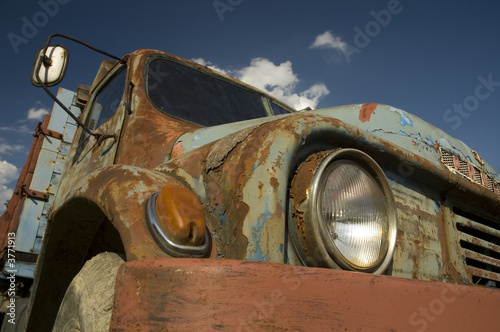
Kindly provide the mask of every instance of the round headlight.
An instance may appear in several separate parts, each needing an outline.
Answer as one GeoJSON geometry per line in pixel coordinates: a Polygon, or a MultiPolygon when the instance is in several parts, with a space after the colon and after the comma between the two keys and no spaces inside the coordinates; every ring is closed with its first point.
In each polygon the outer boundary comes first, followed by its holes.
{"type": "Polygon", "coordinates": [[[309,157],[299,168],[292,182],[291,197],[292,220],[290,224],[290,233],[300,258],[306,265],[327,267],[378,273],[383,272],[390,261],[394,249],[396,236],[396,216],[392,194],[385,175],[376,162],[363,152],[351,148],[333,151],[323,151],[309,157]]]}

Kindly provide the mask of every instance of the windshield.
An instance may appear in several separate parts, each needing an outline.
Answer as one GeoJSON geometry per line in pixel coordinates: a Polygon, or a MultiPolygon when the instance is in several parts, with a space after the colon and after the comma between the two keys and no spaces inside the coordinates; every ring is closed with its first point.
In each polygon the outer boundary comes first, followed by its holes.
{"type": "Polygon", "coordinates": [[[148,95],[154,106],[164,113],[184,120],[205,126],[211,126],[268,116],[263,101],[263,95],[260,94],[207,74],[200,71],[163,58],[156,58],[149,63],[147,73],[147,84],[148,95]]]}

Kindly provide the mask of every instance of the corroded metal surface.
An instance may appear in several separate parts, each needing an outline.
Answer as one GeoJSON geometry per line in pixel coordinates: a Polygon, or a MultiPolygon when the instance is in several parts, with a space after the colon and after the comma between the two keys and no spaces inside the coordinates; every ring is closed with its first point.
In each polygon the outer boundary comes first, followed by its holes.
{"type": "MultiPolygon", "coordinates": [[[[441,244],[447,244],[442,227],[443,221],[439,208],[442,193],[463,198],[463,190],[476,193],[479,203],[485,206],[489,197],[490,208],[498,208],[500,201],[494,194],[475,184],[454,176],[438,163],[433,163],[400,147],[331,117],[325,117],[311,112],[287,116],[258,126],[253,125],[241,131],[229,135],[225,138],[189,151],[162,165],[156,169],[182,179],[200,196],[206,207],[215,237],[219,241],[218,254],[223,257],[280,262],[284,262],[287,244],[284,237],[287,187],[290,173],[301,160],[302,156],[318,150],[343,147],[354,147],[369,153],[381,164],[388,174],[393,172],[392,185],[398,197],[397,206],[401,213],[399,223],[404,231],[399,232],[394,274],[431,280],[449,280],[452,274],[444,265],[441,244]],[[248,246],[241,245],[242,241],[248,241],[248,246]],[[231,247],[229,243],[239,244],[231,247]]],[[[455,275],[452,279],[461,283],[461,278],[455,275]]],[[[192,134],[197,135],[202,131],[196,131],[192,134]]],[[[439,161],[439,151],[435,152],[439,161]]]]}
{"type": "Polygon", "coordinates": [[[297,267],[282,264],[220,260],[179,259],[175,260],[145,260],[126,263],[118,271],[111,331],[203,330],[246,331],[337,331],[346,330],[421,331],[472,331],[476,330],[493,331],[500,329],[500,322],[497,318],[497,311],[500,300],[500,293],[496,290],[430,282],[333,270],[297,267]],[[157,282],[162,279],[169,282],[157,282]]]}
{"type": "Polygon", "coordinates": [[[358,104],[346,106],[320,109],[313,112],[320,114],[336,117],[344,122],[349,123],[356,126],[360,129],[373,134],[385,140],[401,147],[408,151],[425,158],[437,166],[442,167],[440,160],[439,147],[467,161],[484,170],[498,181],[500,181],[500,175],[498,170],[496,170],[486,162],[480,163],[477,153],[461,141],[456,139],[416,116],[397,108],[391,106],[380,104],[358,104]]]}
{"type": "MultiPolygon", "coordinates": [[[[476,210],[500,211],[500,197],[490,190],[451,173],[440,160],[440,148],[456,154],[498,180],[498,172],[479,160],[466,145],[414,116],[390,106],[374,104],[353,105],[253,120],[208,128],[203,128],[163,114],[151,105],[145,91],[144,73],[146,57],[159,53],[150,49],[132,53],[128,59],[129,70],[125,91],[116,113],[98,129],[100,134],[110,136],[100,144],[93,137],[81,138],[82,130],[78,130],[66,167],[68,172],[62,181],[45,242],[35,287],[36,295],[30,327],[50,326],[65,288],[96,246],[125,254],[128,262],[122,270],[125,288],[117,293],[117,303],[123,304],[116,313],[114,323],[121,328],[130,327],[135,316],[127,318],[122,316],[137,311],[141,322],[149,317],[151,325],[156,321],[138,308],[128,312],[126,297],[134,299],[131,304],[140,304],[165,316],[168,296],[158,300],[154,291],[159,284],[182,290],[200,282],[188,278],[206,273],[228,284],[225,290],[211,285],[213,292],[224,297],[214,313],[223,320],[235,306],[229,294],[247,282],[255,297],[243,292],[254,301],[264,298],[287,272],[311,277],[298,294],[309,299],[307,322],[317,319],[312,302],[317,298],[337,310],[328,319],[354,324],[367,305],[357,303],[353,315],[337,306],[339,293],[348,301],[347,290],[357,292],[355,298],[372,301],[374,317],[381,313],[380,327],[391,328],[381,310],[386,304],[396,309],[405,302],[406,311],[390,314],[404,320],[393,326],[404,327],[412,310],[409,301],[395,295],[389,297],[391,304],[379,301],[385,291],[405,290],[421,305],[432,303],[433,297],[444,289],[442,285],[413,282],[327,270],[311,270],[282,265],[189,260],[149,260],[169,257],[153,240],[145,222],[145,204],[148,198],[167,184],[182,185],[194,192],[203,206],[209,231],[214,243],[211,257],[301,265],[287,237],[287,219],[290,182],[299,164],[311,154],[321,151],[349,147],[364,151],[378,162],[387,175],[394,193],[399,217],[396,250],[393,263],[387,274],[409,278],[468,284],[472,278],[457,247],[455,224],[449,201],[466,204],[476,210]],[[360,288],[343,286],[327,297],[319,291],[335,286],[337,281],[346,283],[353,278],[359,278],[360,288]],[[132,277],[144,282],[144,292],[134,297],[139,288],[127,275],[129,269],[132,277]],[[258,269],[263,273],[250,273],[250,279],[241,278],[249,267],[258,269]],[[104,236],[103,225],[109,225],[111,237],[104,236]],[[112,244],[101,243],[99,236],[111,240],[112,244]],[[262,277],[270,275],[270,281],[262,284],[262,277]],[[385,286],[377,289],[378,281],[385,286]]],[[[498,295],[480,289],[476,291],[458,287],[473,304],[479,295],[498,300],[498,295]]],[[[297,312],[298,298],[288,290],[287,295],[295,301],[281,303],[288,313],[297,312]]],[[[279,317],[268,322],[258,321],[266,327],[287,326],[279,317]]],[[[239,327],[233,320],[219,326],[239,327]]],[[[457,307],[453,314],[461,313],[466,302],[457,307]]],[[[241,312],[251,310],[248,303],[241,312]]],[[[205,312],[193,306],[197,314],[205,312]]],[[[212,297],[208,303],[218,303],[212,297]]]]}
{"type": "Polygon", "coordinates": [[[34,138],[27,160],[21,172],[12,197],[9,201],[7,208],[3,215],[0,218],[0,243],[2,252],[5,249],[7,234],[16,231],[19,221],[19,217],[21,213],[23,204],[26,198],[33,176],[33,171],[37,162],[40,151],[44,142],[45,132],[48,132],[47,127],[51,117],[47,114],[44,118],[43,122],[38,125],[33,136],[34,138]]]}
{"type": "Polygon", "coordinates": [[[48,226],[42,253],[43,260],[37,266],[34,289],[35,295],[29,329],[44,330],[51,326],[65,289],[87,259],[93,246],[104,246],[105,250],[123,252],[129,260],[168,257],[154,242],[145,223],[144,208],[145,203],[152,193],[159,191],[165,184],[179,184],[179,182],[162,174],[130,166],[112,166],[95,171],[79,181],[72,191],[72,195],[61,209],[56,210],[48,226]],[[118,233],[118,239],[107,237],[100,244],[97,235],[104,220],[109,220],[118,233]],[[113,244],[117,240],[122,246],[113,244]]]}

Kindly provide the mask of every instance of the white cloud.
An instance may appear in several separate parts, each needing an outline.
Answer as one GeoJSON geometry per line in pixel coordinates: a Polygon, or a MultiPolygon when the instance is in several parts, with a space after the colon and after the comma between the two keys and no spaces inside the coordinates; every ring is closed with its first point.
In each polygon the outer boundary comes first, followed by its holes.
{"type": "Polygon", "coordinates": [[[12,197],[13,189],[7,187],[7,184],[17,179],[19,175],[18,170],[16,166],[5,161],[0,161],[0,214],[2,214],[6,208],[5,203],[12,197]]]}
{"type": "Polygon", "coordinates": [[[1,162],[0,160],[0,185],[5,185],[12,181],[17,179],[19,175],[18,172],[18,168],[14,165],[6,161],[2,160],[1,162]]]}
{"type": "Polygon", "coordinates": [[[211,62],[206,60],[202,58],[192,58],[191,61],[195,62],[201,65],[220,72],[227,75],[230,75],[229,72],[223,69],[218,67],[211,62]]]}
{"type": "Polygon", "coordinates": [[[289,60],[277,65],[265,58],[256,58],[252,59],[250,65],[238,70],[224,70],[201,58],[193,59],[193,61],[219,71],[236,78],[259,89],[263,90],[280,100],[299,110],[309,107],[313,109],[317,106],[320,98],[330,93],[323,83],[318,83],[306,90],[301,92],[296,92],[296,86],[299,81],[297,75],[293,73],[292,64],[289,60]]]}
{"type": "Polygon", "coordinates": [[[4,126],[0,127],[0,130],[3,131],[9,131],[26,134],[33,134],[35,130],[35,127],[30,128],[26,125],[22,125],[17,127],[12,127],[4,126]]]}
{"type": "Polygon", "coordinates": [[[34,107],[30,109],[29,109],[27,117],[27,119],[32,120],[37,120],[42,121],[44,116],[44,115],[49,114],[48,110],[44,109],[46,108],[40,108],[34,107]]]}
{"type": "Polygon", "coordinates": [[[13,190],[6,187],[7,186],[1,185],[0,186],[0,216],[5,211],[6,207],[6,203],[11,199],[13,192],[13,190]]]}
{"type": "Polygon", "coordinates": [[[317,36],[314,42],[310,47],[311,48],[322,48],[333,49],[341,52],[345,52],[347,49],[347,45],[344,41],[343,42],[341,37],[337,36],[336,36],[329,31],[324,32],[324,33],[317,36]]]}
{"type": "Polygon", "coordinates": [[[267,59],[263,58],[256,58],[251,61],[250,66],[241,69],[237,71],[237,78],[251,85],[263,90],[265,89],[269,90],[276,87],[282,88],[288,90],[293,89],[294,85],[299,81],[297,77],[293,72],[291,62],[289,61],[284,62],[277,66],[267,59]]]}
{"type": "Polygon", "coordinates": [[[11,155],[11,152],[17,152],[25,150],[23,149],[25,148],[21,145],[12,145],[2,142],[0,142],[0,154],[4,154],[11,155]]]}

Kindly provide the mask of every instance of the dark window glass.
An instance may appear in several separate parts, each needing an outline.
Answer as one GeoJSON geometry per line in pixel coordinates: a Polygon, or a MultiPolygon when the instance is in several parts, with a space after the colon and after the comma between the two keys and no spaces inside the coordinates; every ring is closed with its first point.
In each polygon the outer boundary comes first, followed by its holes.
{"type": "Polygon", "coordinates": [[[126,74],[126,70],[123,69],[115,75],[98,93],[93,102],[89,118],[87,122],[88,127],[93,130],[99,127],[115,113],[122,99],[125,85],[126,74]]]}
{"type": "Polygon", "coordinates": [[[181,119],[205,126],[211,126],[267,116],[260,95],[189,67],[163,59],[155,59],[148,65],[147,82],[148,95],[151,101],[160,111],[181,119]]]}
{"type": "Polygon", "coordinates": [[[274,115],[288,114],[291,113],[282,107],[278,105],[273,102],[271,102],[271,107],[274,115]]]}

